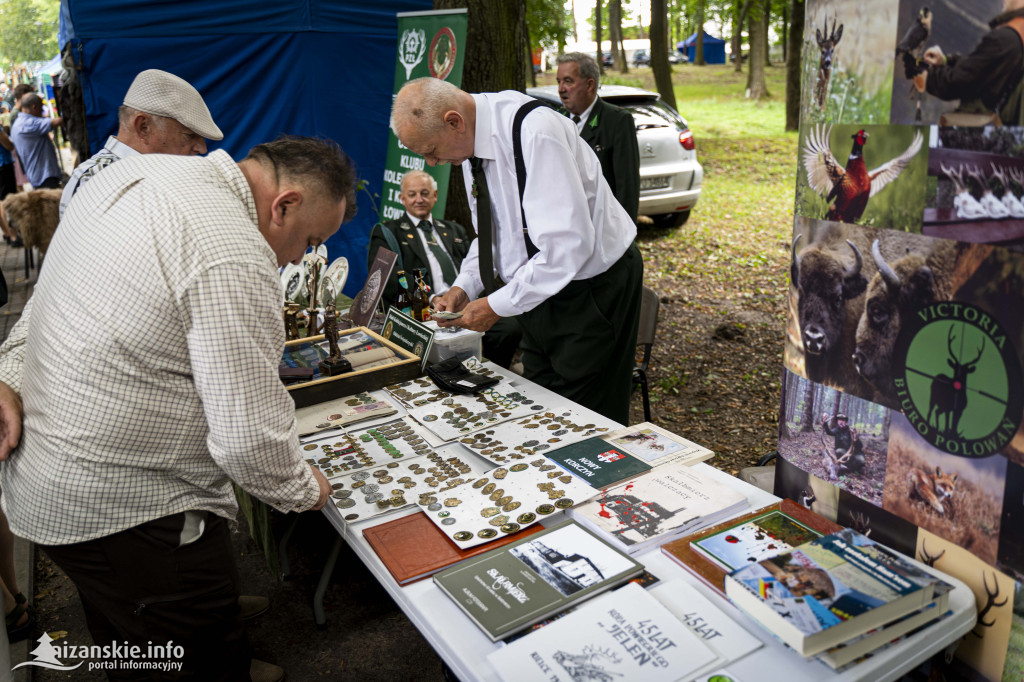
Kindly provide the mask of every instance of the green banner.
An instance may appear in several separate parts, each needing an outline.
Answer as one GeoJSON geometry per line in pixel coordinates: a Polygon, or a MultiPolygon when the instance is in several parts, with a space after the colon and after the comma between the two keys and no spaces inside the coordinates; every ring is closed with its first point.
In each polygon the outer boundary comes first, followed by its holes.
{"type": "Polygon", "coordinates": [[[434,337],[434,332],[427,326],[402,313],[395,307],[391,307],[385,319],[381,336],[403,349],[412,353],[421,358],[421,369],[425,366],[434,337]]]}
{"type": "MultiPolygon", "coordinates": [[[[398,45],[394,85],[394,94],[409,80],[430,76],[448,81],[457,86],[461,86],[464,59],[467,16],[465,9],[429,12],[398,13],[398,45]]],[[[424,170],[434,177],[438,186],[438,200],[434,210],[434,215],[443,216],[447,197],[449,170],[447,165],[432,168],[427,166],[422,157],[411,152],[402,145],[390,130],[381,200],[381,221],[398,220],[405,212],[400,200],[400,188],[403,174],[412,170],[424,170]]]]}

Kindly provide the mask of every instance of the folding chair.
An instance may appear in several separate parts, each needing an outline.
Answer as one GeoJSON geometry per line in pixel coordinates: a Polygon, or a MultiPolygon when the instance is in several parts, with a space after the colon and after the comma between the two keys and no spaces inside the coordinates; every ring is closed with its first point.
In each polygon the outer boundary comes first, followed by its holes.
{"type": "Polygon", "coordinates": [[[656,293],[645,286],[642,290],[641,299],[641,308],[637,340],[637,353],[636,364],[633,374],[633,388],[640,387],[642,396],[645,421],[651,421],[649,390],[647,374],[654,342],[660,301],[656,293]]]}

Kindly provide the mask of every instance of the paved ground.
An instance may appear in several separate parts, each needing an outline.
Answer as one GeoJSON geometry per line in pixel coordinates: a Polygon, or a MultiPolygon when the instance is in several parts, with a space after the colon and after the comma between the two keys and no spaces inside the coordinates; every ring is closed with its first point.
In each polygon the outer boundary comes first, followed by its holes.
{"type": "MultiPolygon", "coordinates": [[[[344,545],[324,600],[328,621],[326,629],[316,629],[311,605],[320,572],[336,533],[319,513],[303,514],[288,551],[292,577],[281,583],[270,573],[242,525],[233,537],[244,592],[269,596],[274,604],[270,612],[248,624],[247,631],[255,656],[285,667],[290,681],[321,680],[443,680],[442,662],[356,556],[344,545]]],[[[15,555],[21,575],[19,588],[33,596],[41,628],[69,644],[92,645],[74,585],[40,552],[32,553],[28,543],[20,543],[15,555]],[[33,553],[35,557],[35,586],[31,586],[33,553]]],[[[0,310],[0,338],[5,338],[18,318],[38,275],[34,269],[26,281],[24,270],[24,249],[13,249],[0,242],[0,263],[9,288],[10,302],[0,310]]],[[[29,668],[19,669],[20,680],[30,679],[25,671],[34,670],[34,679],[43,681],[71,679],[85,681],[106,679],[102,673],[82,667],[71,673],[29,668]]],[[[12,664],[30,659],[28,641],[12,647],[12,664]]],[[[275,530],[281,534],[292,518],[275,515],[275,530]]]]}

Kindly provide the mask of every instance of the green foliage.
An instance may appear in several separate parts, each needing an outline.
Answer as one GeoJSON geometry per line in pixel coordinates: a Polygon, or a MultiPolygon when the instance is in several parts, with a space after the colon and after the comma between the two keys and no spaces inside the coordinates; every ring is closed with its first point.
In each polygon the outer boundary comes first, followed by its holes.
{"type": "Polygon", "coordinates": [[[36,61],[49,60],[58,53],[57,39],[59,3],[52,0],[0,0],[0,67],[5,68],[27,61],[36,61]]]}
{"type": "MultiPolygon", "coordinates": [[[[1024,619],[1018,611],[1017,606],[1017,600],[1015,600],[1012,621],[1002,679],[1007,681],[1024,679],[1024,619]]],[[[1017,583],[1017,596],[1020,596],[1020,585],[1017,583]]]]}
{"type": "Polygon", "coordinates": [[[564,45],[571,22],[569,15],[566,11],[563,3],[558,0],[526,0],[526,19],[529,36],[532,46],[557,47],[564,45]]]}

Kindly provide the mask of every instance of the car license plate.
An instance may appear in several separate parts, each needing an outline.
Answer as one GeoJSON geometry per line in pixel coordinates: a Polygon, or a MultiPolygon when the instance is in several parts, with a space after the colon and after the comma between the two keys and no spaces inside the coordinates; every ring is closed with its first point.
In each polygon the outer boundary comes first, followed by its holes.
{"type": "Polygon", "coordinates": [[[667,188],[669,185],[670,176],[657,176],[651,177],[641,178],[640,189],[645,190],[667,188]]]}

